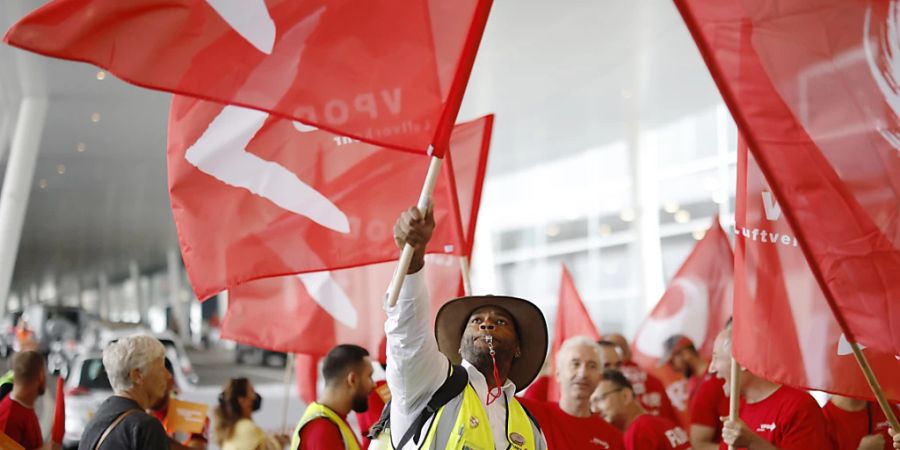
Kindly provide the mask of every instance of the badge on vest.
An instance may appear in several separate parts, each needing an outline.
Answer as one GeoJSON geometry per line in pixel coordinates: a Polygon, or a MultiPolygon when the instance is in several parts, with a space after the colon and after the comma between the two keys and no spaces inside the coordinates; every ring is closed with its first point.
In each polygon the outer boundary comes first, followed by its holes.
{"type": "Polygon", "coordinates": [[[474,416],[471,416],[469,420],[469,422],[470,428],[474,428],[473,429],[478,427],[480,423],[478,419],[474,416]]]}
{"type": "Polygon", "coordinates": [[[509,439],[511,443],[517,446],[523,446],[525,443],[525,437],[520,434],[516,432],[512,432],[509,436],[509,439]]]}

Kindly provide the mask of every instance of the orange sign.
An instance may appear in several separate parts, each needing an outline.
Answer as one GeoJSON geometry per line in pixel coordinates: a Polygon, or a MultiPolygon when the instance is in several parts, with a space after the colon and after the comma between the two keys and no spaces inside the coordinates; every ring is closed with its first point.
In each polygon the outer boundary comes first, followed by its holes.
{"type": "Polygon", "coordinates": [[[4,433],[0,431],[0,450],[25,450],[23,446],[14,441],[8,436],[4,433]]]}
{"type": "Polygon", "coordinates": [[[205,421],[207,417],[208,405],[185,401],[175,398],[171,398],[166,419],[167,428],[171,431],[181,431],[191,433],[201,433],[203,429],[205,421]]]}

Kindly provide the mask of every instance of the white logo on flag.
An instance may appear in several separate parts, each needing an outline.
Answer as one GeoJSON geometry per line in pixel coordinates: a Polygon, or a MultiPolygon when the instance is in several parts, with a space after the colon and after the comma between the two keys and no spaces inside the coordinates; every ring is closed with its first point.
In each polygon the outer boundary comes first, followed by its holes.
{"type": "Polygon", "coordinates": [[[780,218],[781,214],[781,210],[780,206],[771,191],[763,191],[761,192],[766,218],[770,221],[776,221],[780,218]]]}
{"type": "Polygon", "coordinates": [[[871,73],[887,103],[893,112],[893,124],[878,124],[878,130],[887,141],[896,149],[900,151],[900,104],[900,3],[892,0],[889,4],[886,20],[883,24],[874,24],[877,30],[875,36],[871,35],[872,23],[872,10],[871,6],[866,10],[863,41],[867,62],[871,73]],[[878,64],[882,60],[884,64],[878,64]]]}
{"type": "Polygon", "coordinates": [[[350,232],[348,218],[333,202],[298,178],[295,174],[276,162],[266,160],[246,151],[246,147],[263,125],[268,115],[264,112],[233,106],[226,106],[185,154],[185,159],[200,170],[231,186],[242,188],[269,200],[284,209],[306,217],[327,228],[342,233],[350,232]]]}
{"type": "Polygon", "coordinates": [[[264,0],[206,0],[209,5],[239,34],[252,45],[265,54],[271,54],[274,47],[276,35],[276,26],[268,11],[264,0]]]}
{"type": "MultiPolygon", "coordinates": [[[[837,349],[837,356],[845,356],[853,354],[852,348],[844,333],[842,333],[839,339],[837,349]]],[[[857,343],[857,344],[861,351],[867,348],[864,345],[857,343]]],[[[900,355],[896,355],[894,359],[900,360],[900,355]]]]}
{"type": "Polygon", "coordinates": [[[672,281],[669,289],[680,289],[682,294],[683,302],[681,309],[670,317],[664,318],[647,317],[641,327],[640,333],[636,340],[636,345],[639,351],[651,357],[661,357],[663,353],[663,344],[666,339],[675,334],[684,334],[697,344],[705,341],[708,323],[709,310],[708,287],[701,281],[686,277],[679,277],[672,281]]]}
{"type": "Polygon", "coordinates": [[[349,297],[337,281],[332,277],[330,272],[312,272],[314,273],[297,274],[297,278],[302,282],[313,299],[319,305],[336,320],[348,327],[355,329],[358,323],[358,315],[356,309],[349,297]]]}

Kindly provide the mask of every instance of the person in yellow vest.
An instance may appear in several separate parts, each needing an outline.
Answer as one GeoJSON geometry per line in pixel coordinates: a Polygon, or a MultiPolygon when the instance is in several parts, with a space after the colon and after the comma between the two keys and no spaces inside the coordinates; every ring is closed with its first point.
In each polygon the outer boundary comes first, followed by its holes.
{"type": "Polygon", "coordinates": [[[322,396],[308,406],[292,435],[291,450],[360,450],[359,440],[347,423],[346,418],[351,410],[357,413],[365,412],[368,408],[368,398],[375,386],[373,378],[373,367],[367,350],[356,345],[344,344],[332,348],[324,359],[322,365],[322,375],[325,382],[325,390],[322,396]]]}
{"type": "Polygon", "coordinates": [[[389,449],[483,449],[543,450],[548,447],[539,426],[513,395],[527,387],[541,371],[547,350],[547,326],[541,311],[529,301],[507,296],[474,296],[451,300],[443,305],[436,316],[433,335],[430,326],[430,303],[423,273],[425,249],[435,227],[432,211],[424,215],[415,207],[401,213],[394,227],[395,242],[401,248],[409,242],[416,250],[403,284],[398,302],[392,307],[385,302],[387,345],[387,382],[392,392],[388,430],[378,440],[390,439],[389,449]],[[437,401],[459,375],[465,375],[463,385],[448,402],[437,401]]]}

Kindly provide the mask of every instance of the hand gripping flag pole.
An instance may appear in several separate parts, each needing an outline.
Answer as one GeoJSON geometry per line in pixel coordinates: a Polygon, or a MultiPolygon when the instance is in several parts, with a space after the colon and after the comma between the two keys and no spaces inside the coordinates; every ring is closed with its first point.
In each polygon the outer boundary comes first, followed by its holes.
{"type": "Polygon", "coordinates": [[[894,414],[889,402],[886,397],[877,378],[874,373],[867,359],[858,344],[852,340],[848,339],[848,342],[859,365],[877,400],[879,405],[887,418],[893,431],[900,430],[900,423],[894,414]]]}
{"type": "MultiPolygon", "coordinates": [[[[396,270],[392,279],[388,300],[388,304],[391,308],[396,304],[401,287],[415,251],[414,247],[407,243],[404,247],[396,270]]],[[[426,214],[440,171],[442,159],[434,156],[432,156],[428,171],[425,180],[417,205],[417,207],[422,214],[426,214]]]]}

